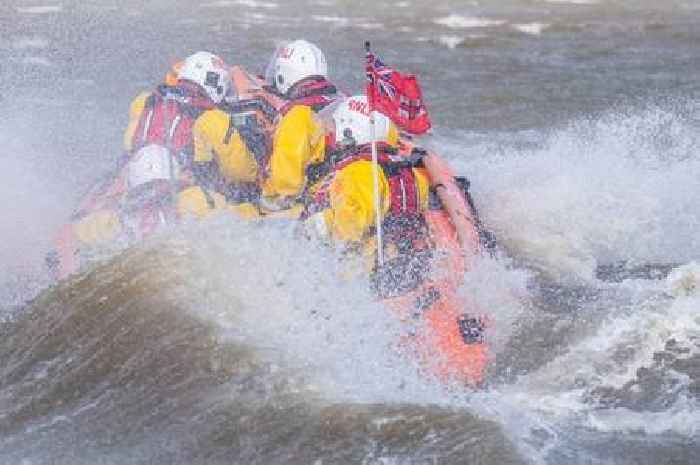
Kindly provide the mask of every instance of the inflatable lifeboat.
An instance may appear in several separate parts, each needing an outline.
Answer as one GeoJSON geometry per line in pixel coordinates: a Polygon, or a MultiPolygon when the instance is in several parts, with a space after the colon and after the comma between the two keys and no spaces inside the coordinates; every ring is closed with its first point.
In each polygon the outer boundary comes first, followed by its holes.
{"type": "MultiPolygon", "coordinates": [[[[468,181],[456,177],[446,162],[436,154],[422,152],[419,158],[431,181],[431,208],[423,214],[428,241],[417,255],[424,254],[428,270],[408,286],[383,286],[377,277],[385,275],[384,270],[375,270],[372,280],[377,296],[410,328],[403,339],[402,347],[420,360],[425,373],[446,382],[453,381],[474,386],[481,385],[489,358],[487,341],[484,336],[486,319],[478,308],[460,290],[465,275],[483,249],[486,241],[475,209],[468,192],[468,181]]],[[[148,149],[132,158],[113,175],[92,189],[76,211],[70,223],[60,230],[55,241],[55,252],[49,256],[50,265],[58,278],[63,278],[78,270],[81,265],[81,248],[87,244],[113,240],[126,234],[129,240],[137,240],[157,229],[158,225],[178,220],[174,211],[173,186],[178,180],[172,177],[172,161],[166,153],[148,149]]],[[[286,103],[281,98],[267,91],[262,80],[239,67],[233,67],[232,74],[237,93],[236,114],[242,118],[250,117],[262,122],[271,132],[274,122],[274,114],[286,103]]],[[[406,140],[402,152],[408,157],[417,153],[406,140]]]]}

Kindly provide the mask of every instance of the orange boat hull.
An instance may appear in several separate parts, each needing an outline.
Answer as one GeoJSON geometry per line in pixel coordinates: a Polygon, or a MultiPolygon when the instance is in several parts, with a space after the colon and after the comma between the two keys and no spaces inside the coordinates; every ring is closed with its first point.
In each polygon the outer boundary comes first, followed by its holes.
{"type": "Polygon", "coordinates": [[[433,271],[429,279],[416,289],[398,297],[383,300],[405,323],[417,326],[412,336],[405,338],[407,349],[417,355],[425,371],[445,382],[452,381],[477,386],[482,383],[485,370],[489,360],[488,346],[482,337],[472,341],[459,323],[466,318],[480,319],[480,311],[459,292],[465,269],[466,257],[459,243],[454,225],[445,210],[433,210],[426,213],[426,220],[435,252],[433,262],[433,271]]]}

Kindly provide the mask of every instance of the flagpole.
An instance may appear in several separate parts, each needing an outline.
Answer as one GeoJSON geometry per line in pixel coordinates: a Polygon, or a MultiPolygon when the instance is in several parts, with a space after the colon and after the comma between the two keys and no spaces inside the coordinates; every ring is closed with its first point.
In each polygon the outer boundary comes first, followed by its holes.
{"type": "MultiPolygon", "coordinates": [[[[366,91],[370,115],[369,121],[370,127],[371,148],[372,158],[372,166],[374,189],[375,225],[377,241],[377,259],[379,267],[383,267],[384,263],[383,236],[382,231],[382,217],[381,204],[379,190],[379,178],[378,153],[376,139],[374,101],[373,103],[372,93],[368,87],[373,84],[368,81],[366,91]]],[[[369,74],[369,60],[371,55],[370,46],[370,42],[366,40],[365,47],[367,58],[367,70],[369,74]]]]}

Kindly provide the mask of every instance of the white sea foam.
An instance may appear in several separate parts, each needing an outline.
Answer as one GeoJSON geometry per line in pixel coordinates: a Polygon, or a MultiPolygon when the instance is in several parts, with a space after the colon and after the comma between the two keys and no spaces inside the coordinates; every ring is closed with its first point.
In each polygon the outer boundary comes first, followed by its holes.
{"type": "Polygon", "coordinates": [[[257,24],[263,24],[267,23],[270,19],[270,17],[269,16],[262,13],[249,13],[251,14],[246,14],[245,17],[250,23],[257,24]]]}
{"type": "Polygon", "coordinates": [[[671,432],[695,438],[700,432],[700,404],[694,399],[690,399],[686,396],[681,396],[674,404],[660,412],[639,412],[624,408],[618,408],[591,412],[587,417],[588,426],[602,432],[621,432],[636,433],[640,432],[650,435],[657,435],[671,432]]]}
{"type": "Polygon", "coordinates": [[[457,29],[480,28],[498,26],[505,24],[506,20],[501,20],[478,17],[470,17],[453,14],[437,19],[433,21],[436,24],[448,27],[448,28],[457,29]]]}
{"type": "Polygon", "coordinates": [[[22,63],[26,65],[49,67],[52,65],[52,62],[47,58],[40,56],[27,56],[22,58],[22,63]]]}
{"type": "MultiPolygon", "coordinates": [[[[536,409],[556,415],[578,415],[588,411],[590,423],[602,430],[644,430],[654,435],[671,430],[684,434],[694,434],[698,421],[689,421],[690,417],[698,419],[697,409],[685,401],[682,392],[689,385],[686,374],[671,372],[666,375],[678,378],[674,389],[681,393],[675,405],[662,414],[642,413],[638,414],[621,409],[591,409],[584,394],[598,387],[623,389],[636,381],[640,368],[655,366],[655,353],[665,350],[667,341],[671,340],[688,352],[675,355],[679,358],[688,358],[700,355],[700,315],[700,297],[696,295],[683,295],[670,299],[664,295],[664,285],[637,283],[637,290],[619,302],[617,309],[611,300],[612,310],[595,331],[570,346],[566,353],[521,379],[517,388],[520,396],[537,396],[541,401],[536,409]],[[642,428],[642,419],[652,419],[658,416],[659,422],[642,428]]],[[[675,290],[676,277],[688,274],[689,270],[697,271],[697,265],[691,264],[678,269],[675,277],[669,278],[668,285],[675,290]]]]}
{"type": "Polygon", "coordinates": [[[532,23],[516,24],[512,24],[511,27],[523,33],[537,36],[541,35],[543,31],[549,27],[549,24],[543,23],[534,22],[532,23]]]}
{"type": "Polygon", "coordinates": [[[570,354],[560,360],[561,368],[568,365],[570,369],[560,372],[561,380],[567,379],[572,384],[582,380],[589,383],[621,388],[636,377],[639,368],[653,366],[655,353],[664,350],[666,342],[671,339],[690,350],[689,355],[696,354],[700,349],[693,341],[700,336],[700,319],[697,315],[700,302],[697,298],[684,297],[669,301],[652,299],[629,308],[622,308],[619,315],[614,314],[609,317],[595,335],[570,348],[570,354]],[[635,347],[634,353],[623,355],[624,351],[630,347],[635,347]]]}
{"type": "Polygon", "coordinates": [[[368,289],[364,272],[353,273],[347,260],[341,262],[327,249],[309,244],[301,248],[292,231],[294,224],[269,221],[259,225],[247,224],[222,216],[204,224],[194,225],[194,234],[202,230],[208,240],[198,240],[197,261],[194,265],[194,276],[203,276],[200,281],[192,283],[191,293],[206,296],[206,305],[198,305],[197,314],[215,321],[233,338],[244,339],[253,346],[280,353],[294,364],[300,364],[324,395],[354,400],[375,401],[394,399],[430,401],[441,388],[417,375],[413,359],[404,357],[396,347],[402,330],[401,323],[388,308],[374,301],[368,289]],[[260,243],[275,243],[274,247],[260,247],[260,243]],[[233,237],[237,245],[231,247],[233,237]]]}
{"type": "Polygon", "coordinates": [[[355,24],[356,27],[360,29],[369,30],[375,30],[383,28],[383,24],[378,22],[373,22],[369,21],[367,22],[360,22],[355,24]]]}
{"type": "MultiPolygon", "coordinates": [[[[577,341],[567,346],[566,352],[532,372],[519,378],[517,382],[473,399],[470,404],[479,410],[498,418],[519,440],[520,446],[527,449],[534,443],[535,450],[528,451],[529,455],[546,456],[534,452],[544,447],[555,447],[558,443],[557,432],[560,428],[571,429],[572,423],[601,432],[644,433],[653,435],[671,432],[689,437],[696,437],[700,425],[697,400],[688,391],[690,379],[686,374],[663,368],[667,372],[662,376],[674,378],[673,387],[658,394],[672,401],[661,411],[637,411],[622,407],[603,408],[589,397],[598,388],[629,389],[631,384],[637,382],[640,367],[655,367],[654,354],[665,349],[668,340],[673,339],[681,347],[690,351],[677,357],[691,357],[700,355],[700,318],[698,314],[700,300],[699,296],[681,296],[670,299],[664,292],[664,283],[647,282],[624,288],[630,295],[621,297],[617,309],[613,300],[605,303],[610,306],[610,313],[600,322],[599,326],[588,334],[580,334],[577,341]]],[[[693,267],[683,267],[686,272],[693,267]]]]}
{"type": "MultiPolygon", "coordinates": [[[[470,158],[461,157],[454,161],[461,171],[473,176],[475,195],[485,221],[495,230],[501,242],[512,254],[557,281],[594,281],[596,267],[600,264],[625,261],[634,264],[661,263],[686,263],[700,257],[700,205],[696,200],[700,195],[700,161],[696,158],[697,136],[692,122],[671,111],[651,109],[626,115],[615,112],[598,120],[573,123],[568,128],[540,138],[539,148],[527,149],[487,146],[473,150],[470,158]]],[[[464,150],[462,145],[456,144],[459,155],[464,150]]]]}
{"type": "Polygon", "coordinates": [[[587,5],[592,5],[600,3],[600,0],[542,0],[547,3],[562,4],[587,5]]]}
{"type": "Polygon", "coordinates": [[[446,46],[451,49],[455,49],[458,46],[464,42],[464,38],[460,36],[448,35],[442,35],[437,38],[439,43],[446,46]]]}
{"type": "Polygon", "coordinates": [[[450,49],[455,49],[461,47],[477,46],[483,43],[488,43],[488,36],[485,34],[467,34],[463,36],[451,35],[441,35],[433,39],[424,37],[415,39],[419,42],[434,42],[450,49]]]}
{"type": "Polygon", "coordinates": [[[19,13],[28,14],[41,14],[58,13],[62,11],[63,7],[60,5],[46,5],[44,6],[36,6],[16,7],[16,9],[19,13]]]}
{"type": "Polygon", "coordinates": [[[481,257],[474,261],[473,267],[465,274],[464,283],[461,290],[462,295],[469,307],[476,309],[477,313],[486,317],[488,321],[486,335],[491,353],[498,354],[505,346],[510,339],[517,322],[524,313],[528,303],[533,299],[528,290],[528,286],[531,276],[528,272],[511,266],[510,262],[503,257],[497,258],[481,257]]]}
{"type": "Polygon", "coordinates": [[[44,49],[48,47],[49,43],[48,39],[42,37],[36,36],[26,37],[22,37],[15,39],[11,46],[15,49],[21,50],[30,49],[44,49]]]}
{"type": "Polygon", "coordinates": [[[206,3],[200,5],[201,7],[212,8],[223,8],[243,6],[246,7],[251,8],[274,9],[279,7],[277,3],[263,1],[253,0],[220,0],[206,3]]]}
{"type": "Polygon", "coordinates": [[[350,21],[349,18],[336,16],[324,15],[311,15],[312,19],[319,22],[331,23],[340,26],[344,26],[348,25],[350,21]]]}
{"type": "Polygon", "coordinates": [[[700,263],[694,261],[678,268],[674,269],[669,275],[666,281],[669,293],[676,296],[691,296],[700,293],[700,263]]]}

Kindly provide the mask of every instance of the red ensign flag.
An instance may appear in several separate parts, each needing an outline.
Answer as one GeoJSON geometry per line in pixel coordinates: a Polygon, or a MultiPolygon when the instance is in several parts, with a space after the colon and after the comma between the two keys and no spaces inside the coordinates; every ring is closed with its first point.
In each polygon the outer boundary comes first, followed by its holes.
{"type": "Polygon", "coordinates": [[[367,97],[371,109],[381,112],[388,117],[401,129],[407,132],[418,135],[427,132],[431,127],[430,119],[422,97],[422,93],[415,75],[402,74],[393,69],[386,66],[372,53],[368,51],[366,68],[367,78],[367,97]]]}

